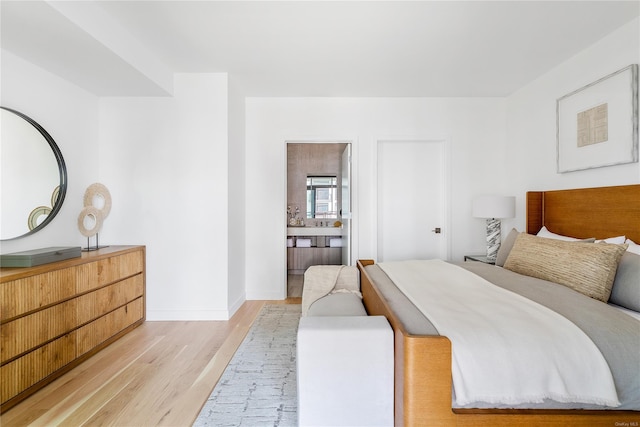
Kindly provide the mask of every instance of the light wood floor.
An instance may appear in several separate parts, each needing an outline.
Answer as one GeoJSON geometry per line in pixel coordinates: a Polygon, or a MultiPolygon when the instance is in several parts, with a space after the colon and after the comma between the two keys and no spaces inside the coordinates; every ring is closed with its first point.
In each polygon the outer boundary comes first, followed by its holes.
{"type": "Polygon", "coordinates": [[[288,274],[287,281],[288,297],[302,297],[303,286],[304,280],[304,274],[288,274]]]}
{"type": "Polygon", "coordinates": [[[33,425],[38,426],[96,426],[100,425],[119,426],[191,426],[224,370],[262,307],[266,303],[300,303],[301,298],[289,298],[283,302],[247,301],[229,321],[171,322],[147,322],[0,416],[1,427],[33,425]]]}

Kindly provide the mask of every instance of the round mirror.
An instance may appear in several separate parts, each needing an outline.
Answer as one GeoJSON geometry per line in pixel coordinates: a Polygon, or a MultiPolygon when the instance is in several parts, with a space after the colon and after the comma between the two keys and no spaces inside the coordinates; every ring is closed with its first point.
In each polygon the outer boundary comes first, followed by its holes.
{"type": "Polygon", "coordinates": [[[65,198],[67,183],[66,167],[61,152],[52,137],[36,122],[20,112],[0,106],[0,240],[9,240],[32,234],[45,227],[59,211],[65,198]]]}

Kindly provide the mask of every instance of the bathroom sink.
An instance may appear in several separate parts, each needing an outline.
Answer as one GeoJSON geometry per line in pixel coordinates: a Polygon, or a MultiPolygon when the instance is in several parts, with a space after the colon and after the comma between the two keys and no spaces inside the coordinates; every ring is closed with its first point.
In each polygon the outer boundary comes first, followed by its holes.
{"type": "Polygon", "coordinates": [[[342,227],[323,227],[305,226],[303,227],[287,227],[287,236],[340,236],[342,233],[342,227]]]}

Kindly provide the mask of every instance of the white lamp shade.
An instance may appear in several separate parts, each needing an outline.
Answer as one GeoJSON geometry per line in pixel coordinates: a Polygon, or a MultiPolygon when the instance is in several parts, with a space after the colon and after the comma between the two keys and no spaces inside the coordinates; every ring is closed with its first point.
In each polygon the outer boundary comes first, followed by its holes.
{"type": "Polygon", "coordinates": [[[472,205],[472,216],[478,218],[511,218],[515,217],[515,196],[479,196],[474,199],[472,205]]]}

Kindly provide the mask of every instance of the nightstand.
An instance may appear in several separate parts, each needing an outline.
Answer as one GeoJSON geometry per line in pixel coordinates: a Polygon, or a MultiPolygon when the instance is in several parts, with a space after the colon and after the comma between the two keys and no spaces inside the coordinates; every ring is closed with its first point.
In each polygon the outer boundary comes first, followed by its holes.
{"type": "Polygon", "coordinates": [[[486,255],[465,255],[464,257],[464,261],[475,261],[495,265],[495,261],[490,261],[488,260],[486,255]]]}

